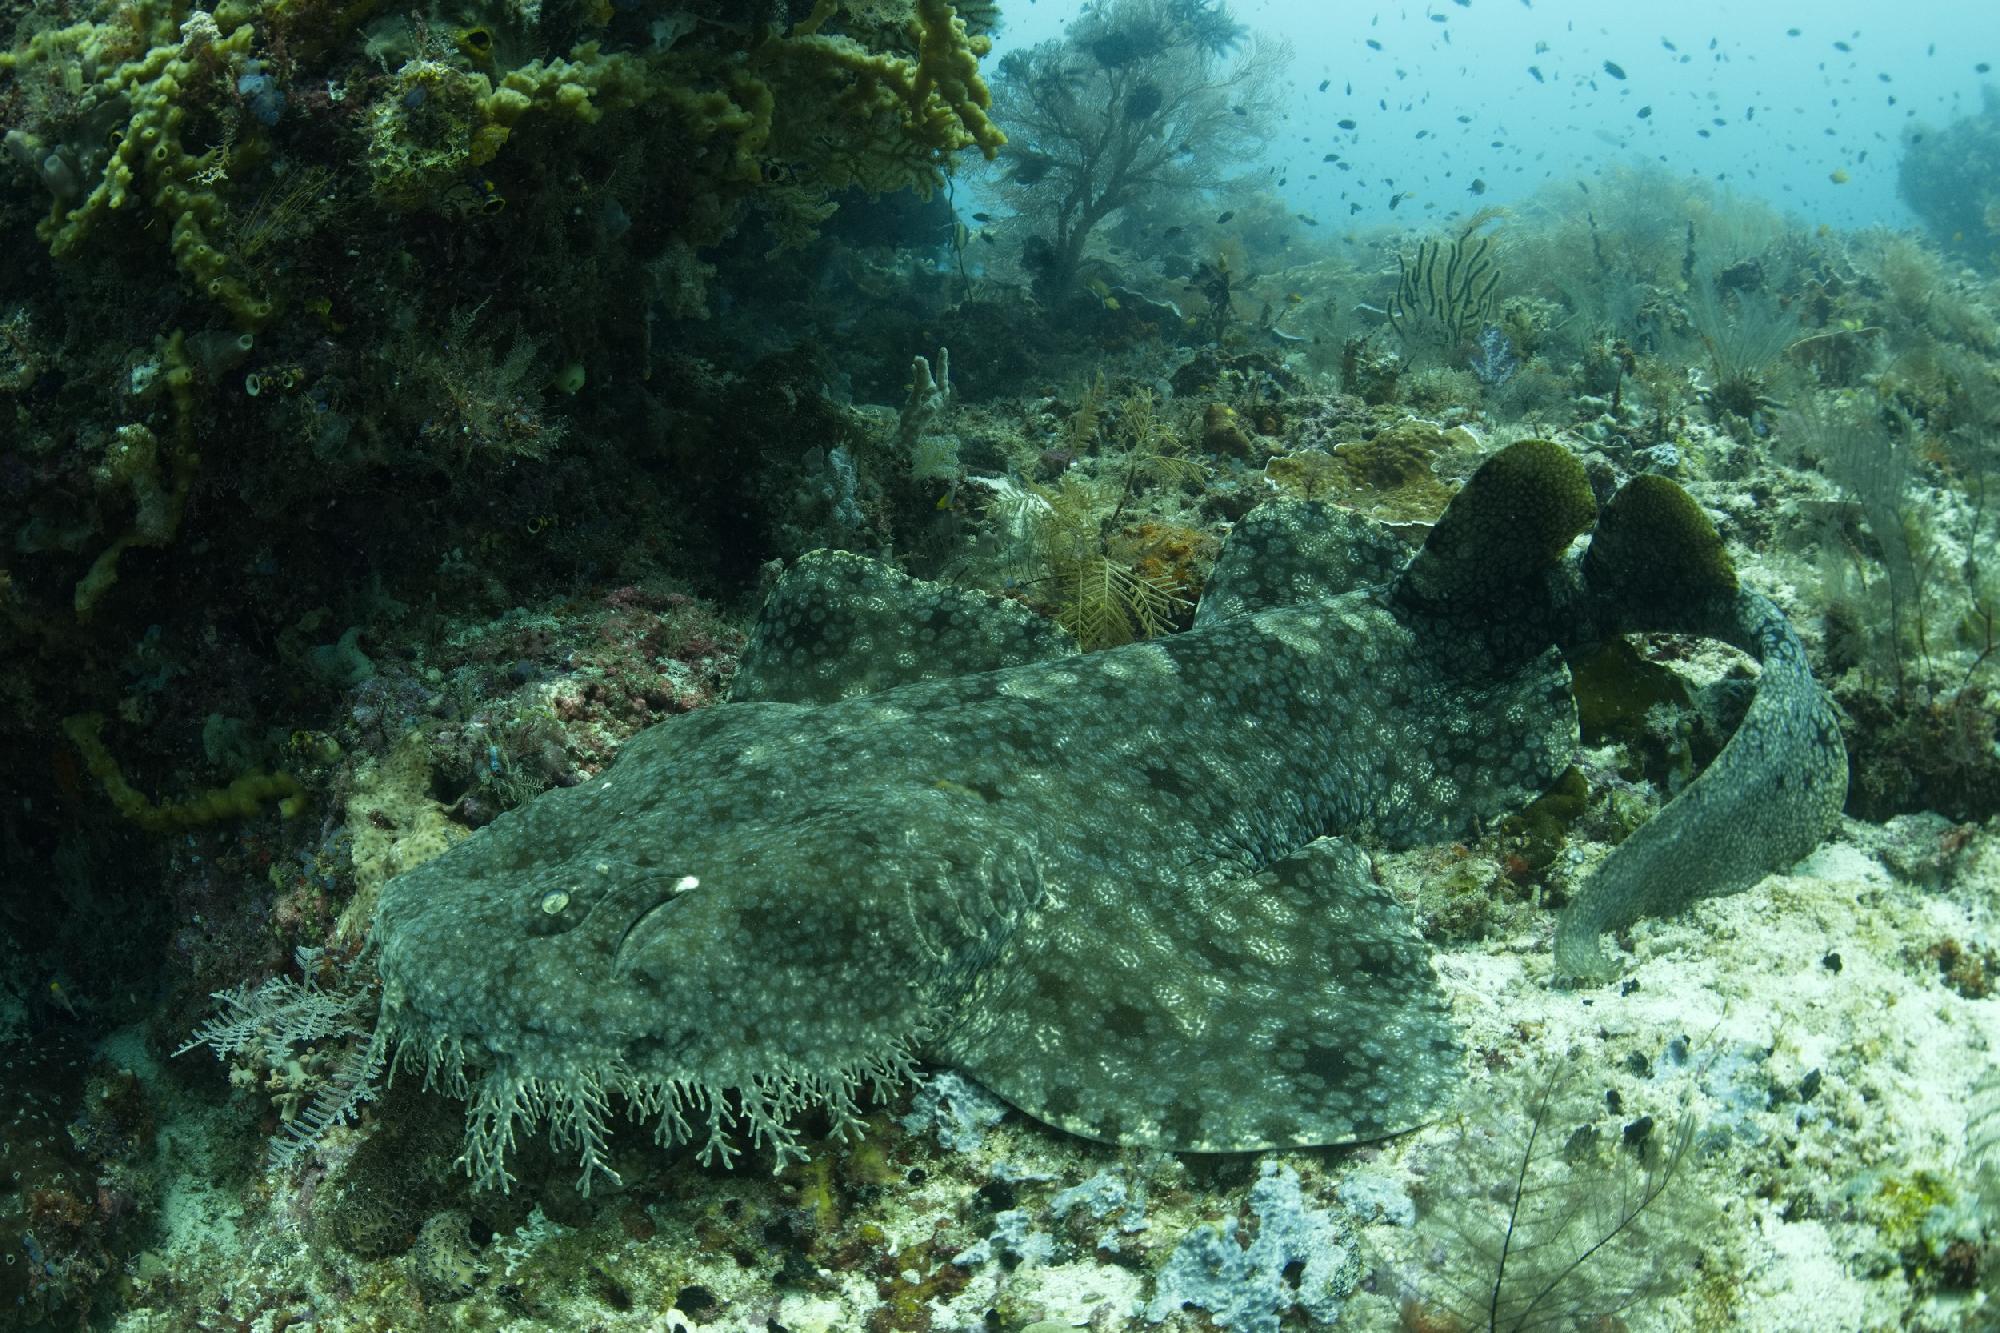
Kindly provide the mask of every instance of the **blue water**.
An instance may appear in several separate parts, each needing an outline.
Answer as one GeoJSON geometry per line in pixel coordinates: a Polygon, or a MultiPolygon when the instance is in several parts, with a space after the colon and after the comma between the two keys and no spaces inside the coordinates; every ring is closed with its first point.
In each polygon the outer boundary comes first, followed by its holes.
{"type": "MultiPolygon", "coordinates": [[[[1591,181],[1609,166],[1648,163],[1718,182],[1811,221],[1841,226],[1912,224],[1894,186],[1902,136],[1979,110],[1983,63],[2000,67],[2000,5],[1957,0],[1751,4],[1696,0],[1672,4],[1594,3],[1588,0],[1437,0],[1427,5],[1330,4],[1324,0],[1245,0],[1230,7],[1241,23],[1293,49],[1285,118],[1262,174],[1291,205],[1327,226],[1376,223],[1392,217],[1416,228],[1480,205],[1514,203],[1548,182],[1591,181]],[[1349,170],[1323,159],[1336,153],[1349,170]]],[[[1085,5],[1015,0],[1006,6],[989,70],[1009,51],[1059,35],[1085,5]]]]}

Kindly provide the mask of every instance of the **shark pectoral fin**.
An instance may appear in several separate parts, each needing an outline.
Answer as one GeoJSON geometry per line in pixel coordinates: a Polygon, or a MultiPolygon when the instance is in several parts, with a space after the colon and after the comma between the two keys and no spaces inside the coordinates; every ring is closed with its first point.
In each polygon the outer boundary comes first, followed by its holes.
{"type": "Polygon", "coordinates": [[[731,702],[827,703],[922,680],[935,680],[1076,654],[1074,637],[1017,603],[980,592],[915,579],[877,560],[849,552],[823,549],[806,553],[781,576],[765,603],[741,657],[730,695],[731,702]]]}
{"type": "Polygon", "coordinates": [[[1319,502],[1280,498],[1264,501],[1243,518],[1231,532],[1203,590],[1193,626],[1199,629],[1236,616],[1330,599],[1355,589],[1392,580],[1410,557],[1407,545],[1385,526],[1354,511],[1319,502]]]}
{"type": "Polygon", "coordinates": [[[1183,1151],[1237,1151],[1370,1140],[1410,1129],[1436,1116],[1459,1080],[1459,1047],[1425,947],[1402,908],[1372,880],[1366,859],[1346,842],[1322,838],[1254,875],[1195,887],[1107,880],[1053,892],[974,984],[934,1053],[1033,1116],[1085,1138],[1183,1151]]]}

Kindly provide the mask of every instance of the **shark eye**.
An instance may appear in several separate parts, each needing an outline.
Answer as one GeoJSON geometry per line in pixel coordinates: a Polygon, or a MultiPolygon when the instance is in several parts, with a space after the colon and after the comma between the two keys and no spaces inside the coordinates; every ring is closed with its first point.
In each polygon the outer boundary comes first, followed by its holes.
{"type": "Polygon", "coordinates": [[[582,866],[571,865],[554,867],[521,886],[521,927],[532,936],[560,935],[583,925],[605,897],[630,880],[633,867],[611,859],[596,859],[582,866]]]}

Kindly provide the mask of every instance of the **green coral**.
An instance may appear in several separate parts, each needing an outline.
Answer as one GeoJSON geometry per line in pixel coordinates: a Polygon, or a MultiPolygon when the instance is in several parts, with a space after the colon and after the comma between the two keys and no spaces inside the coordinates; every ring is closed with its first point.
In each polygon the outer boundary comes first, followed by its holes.
{"type": "MultiPolygon", "coordinates": [[[[505,201],[481,173],[535,120],[590,126],[612,111],[644,107],[657,111],[631,137],[666,174],[679,203],[671,230],[698,247],[730,234],[747,204],[767,207],[781,242],[804,240],[833,208],[828,196],[844,189],[934,191],[954,153],[974,147],[990,159],[1003,143],[977,63],[990,47],[945,0],[869,3],[824,1],[797,25],[703,23],[678,10],[661,20],[662,36],[645,50],[611,51],[593,39],[537,55],[521,33],[431,41],[424,26],[391,14],[368,28],[366,51],[400,61],[360,115],[365,164],[377,198],[391,207],[461,217],[498,211],[505,201]]],[[[12,75],[28,106],[6,138],[7,153],[49,191],[51,208],[38,233],[57,259],[77,259],[101,244],[98,232],[128,216],[138,231],[162,221],[172,260],[191,285],[247,330],[264,326],[281,299],[230,238],[236,207],[275,179],[271,137],[242,104],[239,81],[270,59],[280,70],[302,53],[353,47],[371,3],[324,8],[291,0],[226,0],[207,13],[174,0],[139,0],[98,21],[44,29],[0,57],[0,81],[12,75]]],[[[347,93],[328,79],[330,98],[347,93]]]]}
{"type": "Polygon", "coordinates": [[[1434,473],[1435,460],[1451,449],[1471,442],[1463,430],[1444,431],[1432,423],[1411,417],[1385,427],[1367,441],[1340,445],[1332,454],[1344,476],[1349,502],[1386,522],[1431,521],[1444,512],[1451,497],[1451,489],[1434,473]]]}
{"type": "Polygon", "coordinates": [[[470,174],[494,160],[520,123],[534,113],[585,124],[597,123],[606,111],[638,105],[656,92],[644,61],[630,54],[606,53],[595,42],[578,45],[568,58],[531,61],[502,75],[497,87],[487,75],[436,59],[408,60],[368,113],[368,164],[377,194],[398,208],[432,207],[452,214],[493,209],[497,197],[465,184],[470,174]]]}
{"type": "Polygon", "coordinates": [[[1626,746],[1635,759],[1626,776],[1651,780],[1668,792],[1676,791],[1690,776],[1695,757],[1682,721],[1697,710],[1685,680],[1674,671],[1643,656],[1627,638],[1617,638],[1572,662],[1572,676],[1583,740],[1588,745],[1615,743],[1626,746]]]}
{"type": "Polygon", "coordinates": [[[590,125],[610,111],[645,106],[660,110],[656,158],[688,177],[686,225],[702,245],[728,232],[736,205],[753,198],[774,214],[780,239],[801,240],[831,211],[825,195],[855,185],[875,194],[909,187],[928,197],[952,155],[970,146],[991,158],[1006,139],[986,114],[991,98],[976,68],[991,39],[972,34],[944,0],[918,0],[908,8],[826,2],[788,32],[751,26],[736,40],[718,26],[675,27],[678,38],[645,55],[605,51],[597,41],[580,44],[566,58],[530,60],[498,74],[493,47],[468,57],[463,45],[406,62],[368,112],[368,163],[377,193],[396,207],[461,212],[483,200],[465,193],[466,176],[495,161],[521,127],[540,115],[590,125]]]}
{"type": "Polygon", "coordinates": [[[1574,767],[1565,770],[1544,794],[1502,823],[1502,831],[1510,841],[1509,873],[1517,878],[1525,878],[1550,866],[1564,844],[1570,827],[1582,817],[1588,806],[1588,786],[1582,774],[1574,767]]]}
{"type": "Polygon", "coordinates": [[[959,151],[974,147],[990,160],[1007,140],[987,113],[992,98],[976,67],[991,39],[971,31],[946,0],[918,0],[907,6],[840,0],[820,0],[809,17],[786,32],[756,29],[738,50],[725,45],[675,44],[660,60],[656,81],[675,126],[674,134],[699,150],[689,155],[722,199],[755,195],[794,214],[817,197],[855,186],[873,194],[908,188],[926,198],[942,182],[945,165],[959,151]]]}
{"type": "Polygon", "coordinates": [[[963,148],[975,147],[990,161],[1007,138],[989,116],[991,95],[979,74],[976,61],[991,49],[991,38],[971,35],[948,0],[918,0],[900,27],[900,46],[914,51],[914,56],[868,49],[852,37],[824,33],[825,22],[841,9],[861,7],[820,0],[812,15],[770,53],[774,67],[788,70],[796,81],[816,83],[849,123],[875,127],[875,131],[832,153],[821,170],[831,187],[854,184],[876,193],[913,181],[919,192],[928,196],[934,165],[963,148]]]}
{"type": "Polygon", "coordinates": [[[194,373],[188,359],[184,334],[178,329],[158,341],[160,376],[172,404],[176,428],[165,445],[143,423],[128,424],[118,429],[95,478],[102,489],[129,491],[135,509],[130,527],[99,554],[74,590],[73,603],[78,619],[88,619],[117,580],[121,555],[132,546],[165,547],[175,536],[199,460],[194,450],[194,373]]]}

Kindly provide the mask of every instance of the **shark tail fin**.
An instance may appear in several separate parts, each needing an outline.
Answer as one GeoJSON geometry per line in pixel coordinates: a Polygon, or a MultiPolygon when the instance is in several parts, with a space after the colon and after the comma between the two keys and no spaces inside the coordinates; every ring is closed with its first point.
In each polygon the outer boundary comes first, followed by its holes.
{"type": "Polygon", "coordinates": [[[1718,532],[1691,496],[1667,478],[1644,474],[1625,485],[1607,506],[1582,562],[1584,584],[1602,632],[1679,632],[1721,639],[1749,653],[1761,665],[1756,694],[1742,722],[1706,771],[1603,860],[1563,913],[1555,943],[1556,971],[1565,980],[1595,982],[1616,975],[1616,963],[1601,949],[1601,935],[1644,917],[1671,913],[1698,899],[1738,892],[1804,856],[1831,830],[1844,803],[1848,776],[1844,746],[1831,704],[1815,680],[1802,645],[1783,612],[1764,596],[1741,587],[1718,532]]]}

